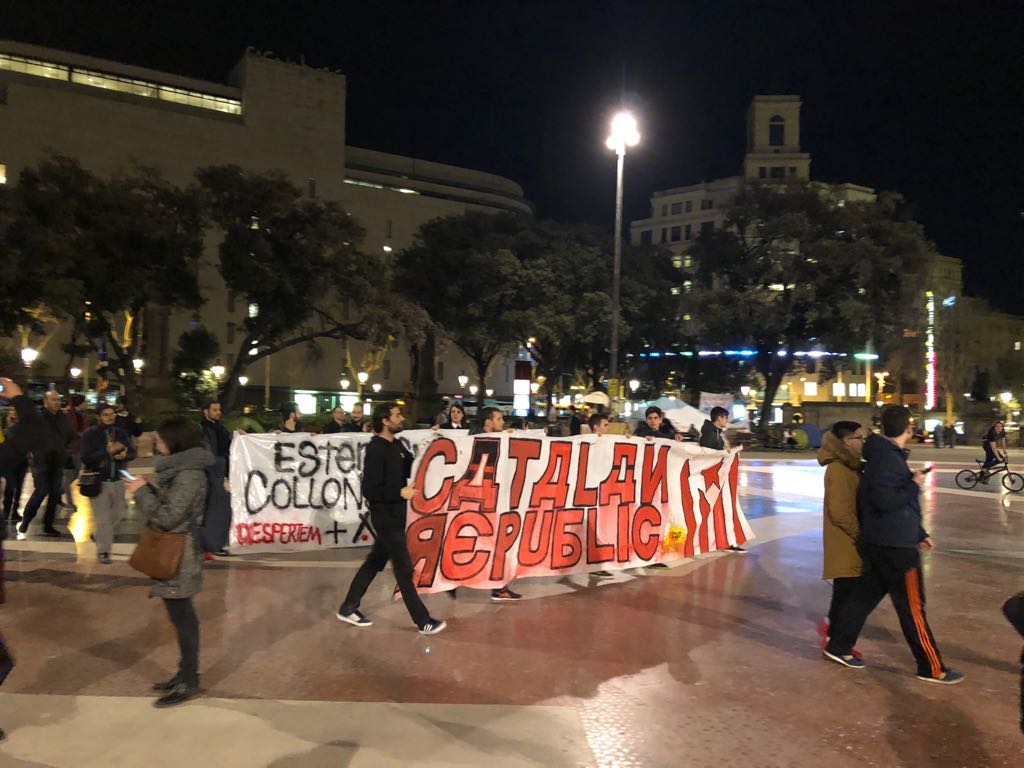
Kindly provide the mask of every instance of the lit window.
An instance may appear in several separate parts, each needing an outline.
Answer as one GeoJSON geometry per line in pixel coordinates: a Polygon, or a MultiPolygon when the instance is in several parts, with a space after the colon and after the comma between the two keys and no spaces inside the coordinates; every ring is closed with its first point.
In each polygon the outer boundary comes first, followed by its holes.
{"type": "MultiPolygon", "coordinates": [[[[688,269],[692,268],[692,258],[689,254],[683,255],[683,268],[688,269]]],[[[687,225],[688,234],[689,232],[689,225],[687,225]]]]}
{"type": "Polygon", "coordinates": [[[68,80],[69,68],[58,64],[40,60],[4,54],[0,54],[0,69],[26,74],[56,79],[68,80]]]}
{"type": "Polygon", "coordinates": [[[774,283],[769,285],[769,290],[776,291],[781,291],[785,290],[785,286],[780,283],[774,283]]]}
{"type": "Polygon", "coordinates": [[[689,312],[683,315],[684,322],[685,321],[690,321],[692,320],[692,316],[689,312]]]}
{"type": "Polygon", "coordinates": [[[1014,350],[1017,351],[1021,351],[1022,347],[1022,342],[1019,340],[1014,343],[1014,350]]]}
{"type": "Polygon", "coordinates": [[[683,284],[683,289],[685,293],[689,294],[692,290],[692,281],[686,280],[683,284]]]}
{"type": "Polygon", "coordinates": [[[248,306],[248,318],[257,318],[259,315],[259,308],[257,303],[250,303],[248,306]]]}
{"type": "Polygon", "coordinates": [[[0,164],[0,184],[6,184],[7,180],[7,170],[5,164],[0,164]]]}
{"type": "Polygon", "coordinates": [[[811,381],[804,381],[803,384],[804,396],[810,397],[817,396],[817,389],[818,385],[817,382],[811,381]]]}
{"type": "Polygon", "coordinates": [[[672,259],[673,266],[677,269],[681,269],[683,261],[681,257],[675,255],[672,259]]]}
{"type": "Polygon", "coordinates": [[[857,384],[851,382],[848,386],[848,393],[850,397],[857,397],[857,384]]]}
{"type": "Polygon", "coordinates": [[[845,394],[845,387],[843,383],[833,383],[832,388],[832,393],[834,397],[843,397],[845,394]]]}
{"type": "Polygon", "coordinates": [[[671,289],[671,294],[674,296],[680,295],[680,288],[677,286],[672,286],[671,289]]]}

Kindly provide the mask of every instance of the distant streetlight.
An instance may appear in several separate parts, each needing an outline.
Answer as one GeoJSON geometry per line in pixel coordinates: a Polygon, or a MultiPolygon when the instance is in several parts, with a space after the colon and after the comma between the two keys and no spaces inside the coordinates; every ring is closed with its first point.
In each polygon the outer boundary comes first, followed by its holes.
{"type": "Polygon", "coordinates": [[[38,351],[30,347],[24,347],[21,351],[21,358],[26,366],[30,366],[38,359],[39,353],[38,351]]]}
{"type": "Polygon", "coordinates": [[[375,383],[371,386],[375,394],[380,392],[382,387],[383,386],[379,383],[375,383]]]}
{"type": "Polygon", "coordinates": [[[532,394],[536,394],[540,388],[540,384],[537,382],[532,382],[530,385],[530,389],[532,394]]]}
{"type": "Polygon", "coordinates": [[[461,388],[465,389],[467,385],[469,380],[468,376],[464,372],[457,377],[458,384],[461,388]]]}
{"type": "Polygon", "coordinates": [[[749,397],[750,392],[751,390],[749,386],[745,385],[740,387],[741,396],[745,398],[749,397]]]}
{"type": "Polygon", "coordinates": [[[243,387],[245,387],[249,380],[247,376],[243,375],[237,377],[238,384],[243,387]]]}
{"type": "Polygon", "coordinates": [[[485,390],[485,393],[488,398],[492,397],[494,393],[494,389],[489,388],[485,390]]]}
{"type": "Polygon", "coordinates": [[[77,378],[81,375],[82,371],[79,367],[72,367],[69,371],[72,378],[77,378]]]}
{"type": "Polygon", "coordinates": [[[635,394],[639,387],[640,383],[637,379],[633,379],[629,381],[629,387],[632,393],[635,394]]]}
{"type": "Polygon", "coordinates": [[[224,366],[218,363],[209,368],[215,377],[219,379],[224,375],[226,370],[224,366]]]}
{"type": "Polygon", "coordinates": [[[1012,392],[1003,392],[1000,394],[1000,398],[1003,403],[1009,403],[1012,399],[1012,392]]]}
{"type": "Polygon", "coordinates": [[[365,371],[361,371],[357,373],[357,379],[361,385],[365,385],[369,378],[369,374],[365,371]]]}
{"type": "Polygon", "coordinates": [[[469,391],[471,395],[475,396],[477,394],[478,390],[479,389],[477,385],[473,385],[469,387],[469,391]]]}
{"type": "Polygon", "coordinates": [[[615,152],[617,157],[613,274],[609,379],[616,381],[615,388],[617,392],[619,331],[621,250],[624,160],[627,147],[635,146],[641,141],[636,119],[629,112],[620,112],[611,120],[611,132],[606,141],[607,147],[615,152]]]}
{"type": "Polygon", "coordinates": [[[350,381],[346,378],[342,378],[339,383],[343,390],[348,390],[350,386],[350,381]]]}
{"type": "Polygon", "coordinates": [[[139,358],[135,358],[132,362],[134,370],[137,372],[141,371],[145,363],[143,359],[139,358]]]}

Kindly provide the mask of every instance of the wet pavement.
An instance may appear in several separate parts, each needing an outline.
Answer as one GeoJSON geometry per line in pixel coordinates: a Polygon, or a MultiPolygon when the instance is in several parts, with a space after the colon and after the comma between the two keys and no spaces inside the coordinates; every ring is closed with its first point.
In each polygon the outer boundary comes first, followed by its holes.
{"type": "Polygon", "coordinates": [[[757,537],[747,554],[714,554],[667,569],[642,569],[603,579],[587,576],[516,581],[522,603],[495,605],[471,590],[425,598],[432,613],[450,622],[445,633],[427,638],[417,635],[401,603],[391,600],[392,579],[378,578],[362,607],[376,624],[363,630],[339,623],[333,613],[363,554],[359,550],[221,559],[209,564],[197,606],[202,624],[202,683],[207,697],[167,712],[149,707],[148,685],[172,671],[178,652],[162,606],[147,597],[148,581],[125,564],[138,519],[120,525],[113,566],[99,565],[88,537],[91,522],[84,503],[69,525],[79,543],[31,540],[7,544],[7,605],[0,609],[0,628],[19,662],[0,694],[0,724],[10,735],[0,747],[0,766],[176,765],[333,766],[1017,766],[1024,763],[1017,707],[1019,638],[999,613],[1003,599],[1024,587],[1024,496],[989,487],[963,492],[952,478],[974,455],[959,448],[946,464],[940,455],[923,494],[926,522],[939,548],[924,557],[929,620],[947,664],[968,676],[958,687],[933,686],[919,681],[892,608],[884,602],[870,619],[858,645],[869,665],[865,670],[844,669],[821,659],[815,627],[827,608],[830,586],[820,580],[821,470],[808,454],[744,458],[740,496],[757,537]]]}

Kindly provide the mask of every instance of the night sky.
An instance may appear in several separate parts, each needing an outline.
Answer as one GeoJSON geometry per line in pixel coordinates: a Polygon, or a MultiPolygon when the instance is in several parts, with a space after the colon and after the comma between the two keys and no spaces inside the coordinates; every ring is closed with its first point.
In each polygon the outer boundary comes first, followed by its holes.
{"type": "Polygon", "coordinates": [[[739,173],[744,150],[746,106],[757,92],[802,95],[802,147],[812,155],[812,178],[851,182],[902,192],[942,252],[965,260],[968,290],[1017,312],[1024,271],[1024,4],[1017,2],[835,2],[831,0],[668,2],[357,2],[51,2],[0,2],[0,36],[223,82],[246,45],[348,74],[348,143],[499,173],[521,183],[540,216],[565,221],[587,221],[612,227],[615,157],[603,147],[608,117],[622,103],[637,110],[644,142],[626,160],[626,219],[648,216],[651,191],[739,173]]]}

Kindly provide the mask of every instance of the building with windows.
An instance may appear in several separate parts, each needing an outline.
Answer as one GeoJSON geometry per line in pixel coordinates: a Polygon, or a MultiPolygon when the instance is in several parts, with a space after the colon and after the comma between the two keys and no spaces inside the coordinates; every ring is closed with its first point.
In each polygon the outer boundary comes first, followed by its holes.
{"type": "MultiPolygon", "coordinates": [[[[367,232],[363,250],[387,254],[409,246],[420,225],[435,218],[474,210],[533,212],[520,186],[513,181],[480,171],[346,145],[346,77],[340,73],[282,60],[248,49],[223,83],[202,81],[173,74],[11,41],[0,41],[0,183],[16,183],[20,171],[55,153],[77,158],[86,169],[107,177],[136,163],[157,168],[172,184],[188,185],[198,167],[232,163],[252,172],[282,170],[307,196],[340,202],[367,232]]],[[[203,325],[220,340],[224,366],[230,369],[236,349],[232,346],[249,310],[228,296],[211,247],[202,264],[200,278],[205,303],[197,315],[154,311],[144,324],[145,374],[149,381],[167,377],[180,333],[195,325],[203,325]]],[[[307,397],[314,391],[338,391],[344,358],[342,342],[322,341],[320,358],[310,358],[302,347],[285,350],[247,371],[250,400],[272,385],[274,403],[297,391],[307,397]]],[[[379,383],[382,396],[404,393],[411,373],[407,346],[400,345],[386,354],[368,384],[379,383]]],[[[68,361],[59,350],[67,329],[53,327],[46,337],[16,340],[38,350],[37,375],[56,377],[68,361]]],[[[437,375],[442,391],[456,392],[459,373],[472,367],[455,350],[439,361],[437,375]]],[[[512,396],[512,360],[500,362],[491,373],[496,396],[512,396]]],[[[359,361],[363,351],[353,342],[350,356],[359,361]]],[[[87,374],[95,359],[75,362],[87,374]]]]}

